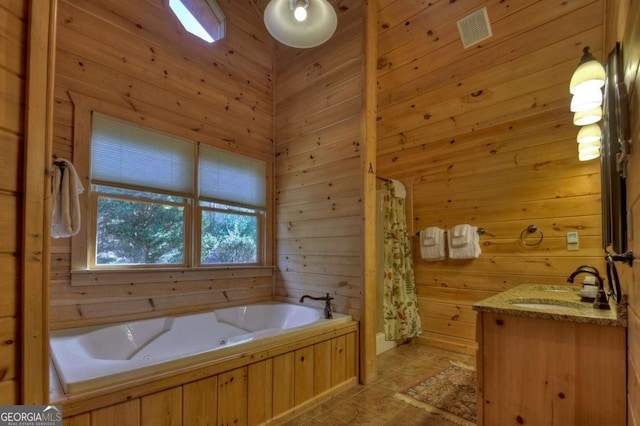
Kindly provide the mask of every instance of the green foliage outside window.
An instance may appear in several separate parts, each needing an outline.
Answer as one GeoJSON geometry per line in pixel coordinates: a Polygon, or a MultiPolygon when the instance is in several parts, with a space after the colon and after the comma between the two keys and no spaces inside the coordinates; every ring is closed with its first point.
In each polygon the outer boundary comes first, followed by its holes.
{"type": "MultiPolygon", "coordinates": [[[[186,263],[185,254],[186,199],[154,193],[106,187],[101,185],[94,188],[98,191],[97,216],[97,242],[96,265],[178,265],[186,263]]],[[[227,264],[249,264],[258,262],[258,210],[238,208],[210,202],[201,202],[200,263],[204,265],[227,264]]]]}
{"type": "Polygon", "coordinates": [[[184,264],[185,218],[185,209],[181,206],[168,205],[146,202],[132,201],[101,197],[98,202],[97,241],[96,263],[100,265],[113,264],[184,264]]]}
{"type": "Polygon", "coordinates": [[[253,215],[246,215],[227,212],[211,211],[204,210],[202,216],[201,264],[210,264],[257,263],[257,240],[256,236],[258,227],[257,217],[253,215]]]}

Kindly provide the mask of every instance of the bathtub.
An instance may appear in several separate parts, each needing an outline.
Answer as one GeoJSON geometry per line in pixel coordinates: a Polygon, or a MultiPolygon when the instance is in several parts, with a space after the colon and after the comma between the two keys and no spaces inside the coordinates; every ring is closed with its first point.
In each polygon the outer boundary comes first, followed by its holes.
{"type": "Polygon", "coordinates": [[[50,334],[50,348],[51,358],[64,393],[75,393],[132,380],[167,369],[167,366],[178,367],[240,353],[247,349],[292,337],[296,332],[339,322],[351,322],[351,316],[334,313],[334,319],[325,319],[322,310],[297,305],[275,302],[222,309],[189,315],[151,319],[112,325],[83,327],[53,331],[50,334]]]}

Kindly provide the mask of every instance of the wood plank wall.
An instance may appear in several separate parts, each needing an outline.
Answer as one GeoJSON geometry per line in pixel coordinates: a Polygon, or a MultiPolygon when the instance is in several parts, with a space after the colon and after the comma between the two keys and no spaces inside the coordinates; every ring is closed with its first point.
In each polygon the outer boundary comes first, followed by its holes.
{"type": "MultiPolygon", "coordinates": [[[[113,1],[89,0],[60,0],[58,8],[58,32],[55,97],[54,155],[73,160],[73,106],[69,93],[73,92],[122,109],[136,123],[162,122],[187,135],[197,135],[203,143],[271,161],[273,157],[273,44],[262,22],[261,12],[254,2],[217,0],[226,16],[226,38],[210,45],[185,32],[162,0],[113,1]]],[[[273,296],[273,274],[271,268],[213,273],[210,278],[184,282],[150,282],[129,284],[137,279],[128,276],[122,284],[87,286],[70,286],[70,239],[52,240],[51,327],[55,328],[116,321],[246,302],[271,300],[273,296]]]]}
{"type": "MultiPolygon", "coordinates": [[[[418,237],[414,237],[414,259],[423,331],[420,342],[468,353],[475,351],[475,315],[470,306],[475,302],[522,283],[561,284],[578,265],[592,264],[602,268],[599,162],[578,162],[576,138],[577,128],[572,123],[568,83],[585,46],[590,46],[596,57],[603,58],[603,0],[542,1],[526,0],[488,1],[483,0],[415,2],[381,0],[378,12],[378,174],[400,180],[407,186],[411,198],[409,220],[412,235],[430,225],[449,229],[464,222],[487,230],[480,240],[483,255],[474,260],[427,262],[419,257],[418,237]],[[494,36],[465,50],[461,42],[456,21],[486,6],[494,36]],[[541,244],[529,247],[519,243],[520,233],[533,223],[545,234],[541,244]],[[567,231],[579,232],[580,251],[567,251],[565,240],[567,231]]],[[[532,244],[539,234],[526,238],[532,244]]]]}
{"type": "MultiPolygon", "coordinates": [[[[616,41],[621,42],[623,52],[625,80],[629,94],[632,149],[629,166],[629,175],[627,183],[627,205],[630,210],[633,225],[630,236],[629,249],[636,253],[640,253],[640,200],[640,154],[637,149],[640,138],[640,79],[638,75],[640,64],[640,3],[628,0],[607,2],[606,25],[606,43],[607,51],[613,49],[616,41]]],[[[623,292],[628,294],[629,300],[627,340],[628,344],[627,381],[628,397],[627,425],[632,426],[640,426],[640,288],[640,263],[636,260],[631,268],[619,265],[618,270],[621,274],[621,284],[623,292]]]]}
{"type": "MultiPolygon", "coordinates": [[[[363,178],[361,145],[363,140],[363,93],[364,87],[363,2],[355,0],[338,0],[332,2],[338,16],[338,30],[327,43],[312,49],[293,49],[279,44],[276,53],[275,135],[276,145],[276,299],[297,302],[304,293],[316,296],[332,295],[336,311],[350,314],[356,319],[360,318],[363,277],[362,263],[363,241],[363,178]]],[[[311,302],[321,308],[323,302],[311,302]]]]}
{"type": "Polygon", "coordinates": [[[3,207],[0,211],[0,292],[0,377],[0,405],[20,404],[21,350],[21,287],[20,268],[22,252],[22,224],[21,219],[22,215],[24,134],[25,80],[26,75],[28,2],[23,0],[0,3],[0,95],[0,142],[3,152],[0,158],[0,203],[3,207]]]}

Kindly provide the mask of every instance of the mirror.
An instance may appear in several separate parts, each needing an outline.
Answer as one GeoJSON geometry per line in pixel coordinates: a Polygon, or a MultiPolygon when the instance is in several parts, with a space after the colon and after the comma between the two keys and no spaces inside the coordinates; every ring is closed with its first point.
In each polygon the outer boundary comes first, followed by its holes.
{"type": "Polygon", "coordinates": [[[603,248],[608,254],[611,250],[617,254],[621,254],[627,251],[627,216],[626,193],[626,175],[627,159],[629,152],[629,120],[627,90],[624,82],[622,52],[618,42],[615,48],[610,52],[606,66],[607,74],[604,90],[604,103],[603,112],[604,120],[602,138],[601,163],[602,236],[603,248]]]}

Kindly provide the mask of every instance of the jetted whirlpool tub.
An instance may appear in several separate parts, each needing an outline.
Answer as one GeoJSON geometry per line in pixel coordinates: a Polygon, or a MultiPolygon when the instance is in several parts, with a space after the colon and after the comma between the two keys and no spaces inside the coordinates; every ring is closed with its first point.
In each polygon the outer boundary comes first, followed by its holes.
{"type": "Polygon", "coordinates": [[[180,367],[193,363],[243,352],[247,349],[293,337],[297,332],[334,323],[351,321],[351,316],[334,313],[332,319],[325,319],[322,310],[296,305],[276,302],[221,309],[203,313],[181,316],[159,318],[112,325],[83,327],[53,331],[50,334],[51,357],[62,387],[66,393],[75,393],[137,378],[166,369],[168,365],[180,367]]]}

